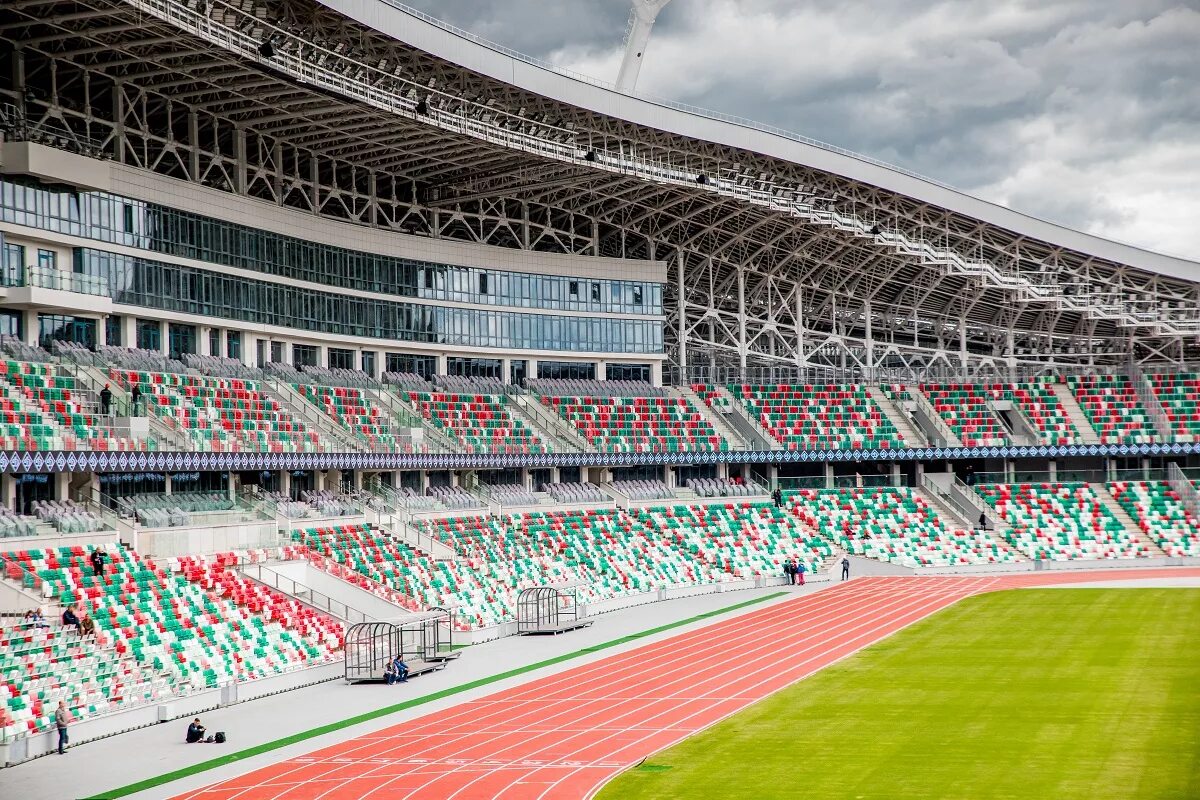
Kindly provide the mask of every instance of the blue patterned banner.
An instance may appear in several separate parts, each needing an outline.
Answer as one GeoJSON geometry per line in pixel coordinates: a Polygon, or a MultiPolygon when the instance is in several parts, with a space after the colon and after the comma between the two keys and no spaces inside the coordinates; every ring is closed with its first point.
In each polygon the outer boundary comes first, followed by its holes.
{"type": "Polygon", "coordinates": [[[0,472],[15,473],[86,472],[165,472],[360,469],[375,470],[540,468],[582,466],[689,465],[725,463],[763,463],[774,464],[870,461],[917,461],[992,458],[1054,458],[1076,456],[1181,456],[1200,453],[1200,443],[1176,443],[1168,444],[1039,446],[971,448],[916,448],[869,450],[710,451],[681,453],[624,453],[475,454],[329,453],[283,453],[110,452],[90,451],[66,452],[28,452],[0,451],[0,472]]]}

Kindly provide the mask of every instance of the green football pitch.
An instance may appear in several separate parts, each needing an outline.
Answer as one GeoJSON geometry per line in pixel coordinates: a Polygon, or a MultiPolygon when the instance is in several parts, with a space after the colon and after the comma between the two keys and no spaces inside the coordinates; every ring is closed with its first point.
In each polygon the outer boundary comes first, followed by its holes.
{"type": "Polygon", "coordinates": [[[969,598],[777,694],[627,771],[603,789],[600,800],[637,800],[641,798],[938,798],[986,799],[1200,798],[1200,589],[1047,589],[1006,591],[969,598]]]}

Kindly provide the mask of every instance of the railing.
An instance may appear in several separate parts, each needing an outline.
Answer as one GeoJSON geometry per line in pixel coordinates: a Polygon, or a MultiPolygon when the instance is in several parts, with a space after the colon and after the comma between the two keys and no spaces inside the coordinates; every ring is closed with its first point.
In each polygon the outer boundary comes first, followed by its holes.
{"type": "Polygon", "coordinates": [[[1200,519],[1200,491],[1193,482],[1175,462],[1170,462],[1167,467],[1167,480],[1169,484],[1180,497],[1182,502],[1195,519],[1200,519]]]}
{"type": "Polygon", "coordinates": [[[258,582],[292,596],[301,602],[343,620],[349,624],[372,621],[373,618],[349,605],[290,578],[260,563],[241,561],[238,569],[248,577],[258,582]]]}
{"type": "MultiPolygon", "coordinates": [[[[926,419],[929,426],[939,438],[928,442],[934,446],[954,446],[961,445],[961,442],[927,397],[914,385],[908,392],[910,399],[915,405],[920,417],[926,419]]],[[[917,417],[915,427],[928,439],[930,438],[917,417]]],[[[900,401],[901,407],[904,401],[900,401]]]]}
{"type": "Polygon", "coordinates": [[[589,450],[588,442],[563,418],[547,409],[542,403],[539,394],[527,391],[523,391],[517,387],[508,387],[506,395],[510,403],[516,406],[530,417],[531,421],[540,427],[543,434],[549,436],[556,447],[565,452],[585,452],[589,450]]]}
{"type": "MultiPolygon", "coordinates": [[[[997,530],[1007,525],[999,514],[982,496],[956,476],[939,496],[945,496],[953,504],[967,515],[968,522],[972,522],[976,519],[975,512],[981,513],[991,526],[993,530],[997,530]]],[[[932,480],[929,475],[923,475],[923,486],[928,488],[932,480]]]]}
{"type": "Polygon", "coordinates": [[[1174,427],[1167,416],[1161,401],[1153,390],[1149,380],[1143,371],[1138,365],[1131,363],[1127,367],[1126,373],[1136,392],[1141,403],[1149,414],[1162,441],[1169,441],[1174,431],[1174,427]]]}
{"type": "Polygon", "coordinates": [[[45,597],[45,582],[34,573],[27,569],[16,559],[4,552],[0,552],[0,563],[3,567],[5,578],[19,583],[21,588],[32,590],[41,597],[45,597]]]}
{"type": "Polygon", "coordinates": [[[422,610],[418,601],[391,588],[351,568],[341,564],[304,546],[297,548],[302,557],[320,571],[358,587],[399,607],[412,611],[422,610]]]}
{"type": "Polygon", "coordinates": [[[24,266],[22,285],[46,289],[96,296],[109,297],[111,293],[107,278],[34,265],[24,266]]]}

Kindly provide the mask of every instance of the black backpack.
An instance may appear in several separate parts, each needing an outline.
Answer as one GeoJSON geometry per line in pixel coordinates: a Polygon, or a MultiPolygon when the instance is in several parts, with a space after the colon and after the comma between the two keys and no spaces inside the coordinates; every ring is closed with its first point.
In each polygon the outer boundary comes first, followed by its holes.
{"type": "Polygon", "coordinates": [[[224,731],[220,731],[215,734],[214,743],[226,743],[226,735],[224,731]]]}

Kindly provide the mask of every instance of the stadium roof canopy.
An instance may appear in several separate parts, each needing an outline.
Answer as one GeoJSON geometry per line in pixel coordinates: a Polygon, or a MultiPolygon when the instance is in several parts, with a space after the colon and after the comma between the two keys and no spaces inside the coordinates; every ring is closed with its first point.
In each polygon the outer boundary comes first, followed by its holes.
{"type": "Polygon", "coordinates": [[[383,0],[11,0],[0,6],[0,28],[12,102],[1,111],[9,129],[178,178],[351,222],[496,246],[669,261],[667,341],[674,363],[685,366],[821,365],[863,371],[909,368],[1001,374],[1023,366],[1097,366],[1196,359],[1200,352],[1200,264],[1087,235],[992,204],[898,168],[755,123],[614,91],[597,81],[559,71],[383,0]]]}

